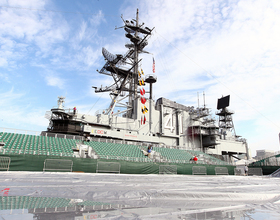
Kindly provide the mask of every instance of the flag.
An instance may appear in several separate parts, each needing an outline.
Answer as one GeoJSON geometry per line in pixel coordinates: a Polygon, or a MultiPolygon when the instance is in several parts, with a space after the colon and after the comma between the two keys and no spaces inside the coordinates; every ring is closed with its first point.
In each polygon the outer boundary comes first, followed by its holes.
{"type": "Polygon", "coordinates": [[[144,93],[142,89],[141,87],[140,92],[140,93],[143,97],[144,93]]]}
{"type": "Polygon", "coordinates": [[[146,106],[144,106],[144,113],[148,112],[148,110],[146,106]]]}
{"type": "Polygon", "coordinates": [[[155,61],[153,57],[153,73],[155,73],[155,61]]]}
{"type": "Polygon", "coordinates": [[[144,97],[141,97],[141,103],[144,104],[145,104],[146,100],[144,97]]]}

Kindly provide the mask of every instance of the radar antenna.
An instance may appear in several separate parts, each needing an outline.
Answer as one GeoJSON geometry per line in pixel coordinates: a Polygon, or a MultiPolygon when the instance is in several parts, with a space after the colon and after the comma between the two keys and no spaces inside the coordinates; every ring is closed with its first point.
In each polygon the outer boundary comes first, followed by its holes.
{"type": "Polygon", "coordinates": [[[57,103],[58,105],[58,109],[63,109],[64,108],[65,98],[66,97],[59,96],[58,99],[57,103]]]}

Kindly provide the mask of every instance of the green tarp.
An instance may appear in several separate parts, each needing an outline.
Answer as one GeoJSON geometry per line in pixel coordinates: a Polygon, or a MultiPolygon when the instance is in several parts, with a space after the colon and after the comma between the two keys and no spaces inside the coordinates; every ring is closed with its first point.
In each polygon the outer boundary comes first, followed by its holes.
{"type": "Polygon", "coordinates": [[[9,171],[43,171],[45,159],[65,159],[73,161],[73,165],[72,172],[78,172],[95,173],[96,171],[98,161],[107,162],[117,162],[121,164],[120,172],[126,174],[159,174],[159,165],[177,165],[177,174],[192,175],[192,166],[206,166],[208,175],[215,175],[215,167],[227,167],[230,175],[234,175],[234,166],[215,165],[195,164],[179,164],[150,162],[146,163],[142,162],[135,162],[116,160],[97,159],[83,158],[65,157],[47,156],[14,154],[8,155],[0,155],[1,156],[6,157],[10,157],[11,161],[9,171]]]}

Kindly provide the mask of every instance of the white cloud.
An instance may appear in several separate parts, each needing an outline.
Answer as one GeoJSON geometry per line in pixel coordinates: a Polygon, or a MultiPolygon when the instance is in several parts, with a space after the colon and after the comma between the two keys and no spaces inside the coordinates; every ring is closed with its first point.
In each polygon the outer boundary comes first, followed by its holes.
{"type": "Polygon", "coordinates": [[[0,73],[0,80],[6,82],[10,83],[10,81],[9,77],[7,73],[0,73]]]}
{"type": "Polygon", "coordinates": [[[36,106],[32,106],[28,105],[30,100],[25,93],[19,93],[14,91],[14,87],[8,91],[4,92],[0,91],[1,101],[0,99],[0,104],[2,107],[0,110],[0,127],[13,128],[21,129],[36,130],[40,131],[45,130],[49,122],[43,117],[45,110],[41,108],[37,108],[36,106]]]}
{"type": "Polygon", "coordinates": [[[86,32],[87,25],[85,21],[83,21],[81,25],[81,28],[78,34],[78,37],[79,41],[83,40],[85,35],[85,30],[86,32]]]}
{"type": "MultiPolygon", "coordinates": [[[[10,65],[23,60],[29,60],[35,59],[33,56],[36,55],[36,64],[37,62],[43,58],[55,55],[57,55],[52,52],[56,50],[56,45],[64,41],[67,37],[69,29],[65,21],[60,14],[54,13],[49,13],[44,10],[45,5],[48,1],[33,0],[31,1],[7,1],[7,7],[1,7],[0,12],[0,32],[1,58],[6,62],[0,62],[0,66],[16,67],[17,65],[10,65]]],[[[25,62],[24,66],[30,64],[25,62]]]]}
{"type": "Polygon", "coordinates": [[[99,26],[102,22],[106,22],[105,18],[104,20],[104,15],[102,11],[100,9],[97,14],[92,16],[92,18],[90,18],[90,21],[91,25],[95,26],[95,27],[99,26]]]}
{"type": "Polygon", "coordinates": [[[83,58],[81,59],[84,59],[84,63],[88,66],[93,66],[100,55],[100,52],[95,50],[95,52],[91,47],[87,46],[89,47],[83,48],[82,52],[83,50],[83,58]]]}
{"type": "Polygon", "coordinates": [[[46,81],[47,85],[57,87],[60,89],[64,89],[65,85],[65,81],[60,77],[59,76],[55,76],[54,73],[48,73],[44,76],[46,81]]]}
{"type": "Polygon", "coordinates": [[[3,3],[3,4],[5,3],[11,7],[17,7],[25,9],[26,8],[39,9],[43,7],[45,5],[46,1],[42,0],[30,0],[26,1],[10,0],[6,0],[6,1],[4,0],[3,3]]]}

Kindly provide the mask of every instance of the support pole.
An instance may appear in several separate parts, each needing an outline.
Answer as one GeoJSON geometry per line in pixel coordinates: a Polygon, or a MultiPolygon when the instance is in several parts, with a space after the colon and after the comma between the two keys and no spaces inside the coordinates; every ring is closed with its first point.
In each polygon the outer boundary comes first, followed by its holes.
{"type": "Polygon", "coordinates": [[[152,127],[151,129],[152,125],[152,83],[150,83],[150,90],[149,105],[149,132],[151,135],[151,131],[152,127]]]}

